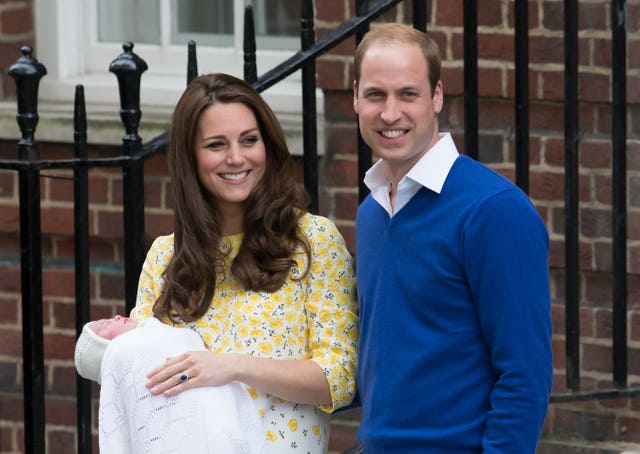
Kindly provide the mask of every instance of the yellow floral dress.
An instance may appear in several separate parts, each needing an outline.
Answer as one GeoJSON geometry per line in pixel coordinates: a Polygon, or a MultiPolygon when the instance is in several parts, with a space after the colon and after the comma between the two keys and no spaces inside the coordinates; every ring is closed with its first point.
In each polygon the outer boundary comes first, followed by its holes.
{"type": "MultiPolygon", "coordinates": [[[[225,237],[224,241],[230,252],[219,272],[215,295],[207,313],[197,321],[178,325],[191,328],[200,334],[207,347],[213,352],[228,353],[240,353],[278,359],[311,359],[321,366],[327,378],[332,398],[332,406],[319,407],[288,402],[245,385],[244,387],[254,400],[261,417],[270,453],[303,453],[318,454],[327,452],[329,433],[329,413],[351,402],[355,393],[355,376],[357,356],[358,327],[357,306],[353,263],[343,238],[333,223],[324,217],[307,214],[301,219],[300,229],[308,238],[312,252],[310,272],[304,279],[297,279],[306,267],[306,258],[303,253],[295,256],[297,266],[293,267],[289,277],[277,292],[246,291],[230,272],[230,263],[236,255],[242,242],[243,234],[225,237]]],[[[130,316],[139,321],[152,317],[152,306],[159,295],[163,284],[162,274],[173,253],[173,235],[157,237],[148,252],[139,282],[136,306],[130,316]]]]}

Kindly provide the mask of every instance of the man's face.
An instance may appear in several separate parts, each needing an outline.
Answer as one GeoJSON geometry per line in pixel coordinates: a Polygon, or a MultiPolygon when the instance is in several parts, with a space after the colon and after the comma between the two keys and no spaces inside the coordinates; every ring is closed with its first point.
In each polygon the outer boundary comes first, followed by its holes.
{"type": "Polygon", "coordinates": [[[101,319],[91,323],[90,328],[97,335],[105,339],[110,340],[125,332],[135,328],[137,325],[136,321],[127,317],[122,317],[118,315],[113,318],[107,319],[101,319]]]}
{"type": "Polygon", "coordinates": [[[359,117],[359,125],[363,139],[372,149],[375,154],[386,161],[395,181],[399,181],[411,168],[438,140],[438,129],[437,114],[442,110],[442,85],[439,81],[431,95],[427,65],[423,54],[417,44],[396,42],[389,43],[375,43],[367,51],[362,61],[359,82],[354,82],[354,108],[359,117]]]}

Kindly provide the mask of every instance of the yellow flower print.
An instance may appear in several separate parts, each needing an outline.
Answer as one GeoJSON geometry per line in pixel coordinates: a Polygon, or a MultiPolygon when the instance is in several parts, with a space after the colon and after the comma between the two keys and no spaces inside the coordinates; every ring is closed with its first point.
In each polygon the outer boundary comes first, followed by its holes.
{"type": "Polygon", "coordinates": [[[266,342],[262,342],[258,344],[258,349],[262,354],[266,355],[271,353],[273,349],[273,347],[270,343],[266,342]]]}
{"type": "Polygon", "coordinates": [[[277,438],[275,433],[272,431],[270,430],[266,432],[266,436],[269,441],[276,441],[277,438]]]}
{"type": "Polygon", "coordinates": [[[254,388],[247,388],[247,391],[254,400],[257,399],[258,395],[257,390],[254,388]]]}
{"type": "Polygon", "coordinates": [[[255,338],[262,337],[263,333],[264,332],[260,329],[256,328],[257,329],[253,329],[250,331],[250,335],[255,338]]]}
{"type": "Polygon", "coordinates": [[[320,435],[320,429],[318,425],[312,425],[312,428],[311,428],[314,435],[316,435],[318,438],[320,435]]]}
{"type": "Polygon", "coordinates": [[[319,314],[319,318],[322,323],[326,323],[330,321],[331,319],[331,312],[327,310],[321,310],[319,314]]]}
{"type": "MultiPolygon", "coordinates": [[[[237,312],[237,311],[241,310],[243,302],[240,298],[235,298],[232,303],[231,306],[232,309],[237,312]]],[[[242,316],[242,314],[235,314],[238,315],[242,316]]]]}
{"type": "Polygon", "coordinates": [[[241,342],[235,342],[234,345],[234,349],[239,352],[243,351],[243,346],[241,342]]]}
{"type": "Polygon", "coordinates": [[[291,418],[288,423],[289,430],[290,429],[292,432],[296,432],[298,428],[298,422],[295,418],[291,418]]]}
{"type": "Polygon", "coordinates": [[[271,320],[269,325],[270,327],[275,329],[280,328],[283,326],[282,319],[278,318],[275,318],[271,320]]]}
{"type": "Polygon", "coordinates": [[[274,306],[273,302],[269,300],[265,300],[263,303],[263,306],[266,311],[273,312],[275,306],[274,306]]]}
{"type": "Polygon", "coordinates": [[[283,345],[284,340],[282,336],[278,334],[279,335],[274,335],[271,339],[274,345],[278,346],[279,347],[283,345]]]}
{"type": "Polygon", "coordinates": [[[295,320],[297,315],[295,312],[291,311],[290,311],[285,314],[284,319],[289,323],[293,323],[295,320]]]}
{"type": "Polygon", "coordinates": [[[231,341],[229,337],[225,336],[221,341],[221,346],[223,349],[227,349],[231,344],[231,341]]]}
{"type": "Polygon", "coordinates": [[[287,296],[291,296],[295,292],[295,288],[293,285],[289,284],[285,284],[282,288],[281,290],[283,290],[285,295],[287,296]]]}
{"type": "Polygon", "coordinates": [[[260,302],[261,298],[259,293],[257,292],[253,292],[248,295],[248,301],[253,304],[256,304],[260,302]]]}
{"type": "Polygon", "coordinates": [[[267,321],[268,321],[271,319],[272,315],[272,313],[267,311],[262,311],[260,314],[263,319],[267,321]]]}
{"type": "Polygon", "coordinates": [[[321,272],[322,270],[322,263],[321,263],[318,261],[314,261],[311,267],[311,271],[313,274],[317,274],[321,272]]]}
{"type": "Polygon", "coordinates": [[[258,412],[260,417],[264,417],[265,413],[265,409],[264,408],[260,408],[258,412]]]}

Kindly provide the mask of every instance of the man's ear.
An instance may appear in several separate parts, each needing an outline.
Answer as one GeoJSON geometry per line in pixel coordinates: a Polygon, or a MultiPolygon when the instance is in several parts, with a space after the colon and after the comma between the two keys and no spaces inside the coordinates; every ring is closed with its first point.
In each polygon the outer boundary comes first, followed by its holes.
{"type": "Polygon", "coordinates": [[[441,80],[439,80],[436,85],[433,94],[432,100],[435,112],[440,113],[442,109],[443,105],[443,85],[441,80]]]}
{"type": "Polygon", "coordinates": [[[353,106],[354,110],[358,115],[358,95],[357,97],[358,91],[358,85],[356,80],[354,80],[353,83],[353,106]]]}

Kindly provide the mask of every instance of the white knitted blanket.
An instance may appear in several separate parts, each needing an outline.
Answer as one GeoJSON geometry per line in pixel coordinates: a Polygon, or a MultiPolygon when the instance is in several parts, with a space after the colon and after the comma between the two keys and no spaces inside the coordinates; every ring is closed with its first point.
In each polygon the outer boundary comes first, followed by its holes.
{"type": "Polygon", "coordinates": [[[205,349],[198,334],[188,329],[174,328],[153,319],[144,321],[139,327],[116,337],[106,349],[101,368],[101,383],[99,413],[99,438],[100,452],[104,454],[185,454],[204,453],[243,454],[267,454],[266,439],[257,409],[248,393],[236,381],[225,386],[194,388],[170,398],[159,395],[154,397],[145,386],[147,373],[159,365],[167,358],[188,351],[205,349]]]}

